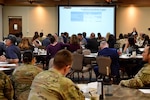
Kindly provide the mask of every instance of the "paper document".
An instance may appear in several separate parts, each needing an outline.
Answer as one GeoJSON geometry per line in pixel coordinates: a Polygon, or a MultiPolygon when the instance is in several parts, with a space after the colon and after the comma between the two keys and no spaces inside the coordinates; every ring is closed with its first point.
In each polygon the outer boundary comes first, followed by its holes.
{"type": "Polygon", "coordinates": [[[150,94],[150,89],[139,89],[139,91],[144,92],[142,93],[150,94]]]}

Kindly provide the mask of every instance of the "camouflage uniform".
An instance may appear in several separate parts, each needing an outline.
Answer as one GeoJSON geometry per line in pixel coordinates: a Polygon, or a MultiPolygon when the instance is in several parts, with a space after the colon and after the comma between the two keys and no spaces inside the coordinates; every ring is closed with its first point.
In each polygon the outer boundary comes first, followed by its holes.
{"type": "MultiPolygon", "coordinates": [[[[15,97],[16,97],[18,98],[20,94],[30,89],[30,87],[32,83],[32,81],[37,74],[43,70],[41,69],[36,66],[29,64],[24,64],[24,65],[17,67],[14,71],[11,78],[12,79],[15,91],[15,97]]],[[[26,99],[28,98],[28,94],[26,98],[26,99]]]]}
{"type": "Polygon", "coordinates": [[[64,76],[56,70],[52,68],[50,70],[42,72],[36,76],[32,84],[31,89],[28,100],[83,100],[85,99],[84,96],[77,86],[69,79],[64,76]]]}
{"type": "Polygon", "coordinates": [[[136,74],[134,78],[127,80],[122,80],[120,83],[120,85],[133,88],[138,88],[146,86],[150,86],[150,64],[145,64],[143,68],[136,74]]]}
{"type": "Polygon", "coordinates": [[[9,78],[6,74],[1,71],[0,72],[0,100],[12,100],[13,98],[13,96],[14,92],[13,87],[9,78]]]}

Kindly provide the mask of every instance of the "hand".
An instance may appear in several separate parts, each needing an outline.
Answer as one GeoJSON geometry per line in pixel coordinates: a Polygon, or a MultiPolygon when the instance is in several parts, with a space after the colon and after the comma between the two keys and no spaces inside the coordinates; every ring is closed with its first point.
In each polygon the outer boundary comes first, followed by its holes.
{"type": "Polygon", "coordinates": [[[122,86],[126,86],[126,80],[121,80],[123,81],[120,81],[119,85],[122,86]]]}
{"type": "Polygon", "coordinates": [[[6,57],[3,55],[0,56],[0,61],[5,62],[6,61],[6,57]]]}
{"type": "Polygon", "coordinates": [[[121,80],[119,84],[121,87],[123,84],[123,80],[121,80]]]}

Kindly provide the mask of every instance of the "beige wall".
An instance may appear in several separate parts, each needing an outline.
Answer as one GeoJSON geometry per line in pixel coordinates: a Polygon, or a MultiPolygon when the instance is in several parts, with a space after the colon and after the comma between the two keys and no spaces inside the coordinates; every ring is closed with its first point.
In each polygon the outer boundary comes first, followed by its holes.
{"type": "Polygon", "coordinates": [[[148,28],[150,28],[150,22],[149,18],[150,14],[150,7],[120,7],[118,8],[117,9],[117,20],[116,24],[117,23],[116,27],[117,29],[116,28],[117,32],[117,37],[120,33],[124,33],[123,34],[132,32],[133,28],[133,27],[137,27],[136,28],[139,33],[142,32],[143,32],[149,35],[150,37],[150,31],[148,31],[148,28]]]}
{"type": "MultiPolygon", "coordinates": [[[[8,6],[4,6],[3,13],[4,25],[3,23],[5,37],[9,33],[8,30],[8,17],[11,16],[22,16],[23,30],[23,32],[24,36],[31,37],[32,37],[35,31],[41,32],[42,30],[44,33],[45,34],[52,33],[56,33],[57,31],[57,11],[57,7],[21,7],[15,6],[17,7],[8,6]]],[[[149,34],[148,28],[150,27],[150,22],[148,19],[150,15],[149,10],[150,12],[150,7],[121,7],[117,8],[116,24],[116,28],[117,38],[120,32],[121,33],[125,34],[126,33],[132,32],[133,27],[137,27],[136,28],[138,32],[143,32],[147,34],[149,34]]]]}
{"type": "Polygon", "coordinates": [[[35,31],[42,32],[45,34],[52,33],[58,32],[57,31],[57,8],[55,7],[20,7],[4,6],[3,14],[4,22],[4,33],[6,37],[9,32],[8,27],[8,17],[11,16],[22,16],[22,27],[23,25],[22,29],[24,36],[31,37],[32,37],[35,31]]]}
{"type": "Polygon", "coordinates": [[[3,33],[2,29],[3,31],[2,26],[2,6],[0,4],[0,41],[2,41],[2,37],[3,35],[1,34],[3,33]]]}

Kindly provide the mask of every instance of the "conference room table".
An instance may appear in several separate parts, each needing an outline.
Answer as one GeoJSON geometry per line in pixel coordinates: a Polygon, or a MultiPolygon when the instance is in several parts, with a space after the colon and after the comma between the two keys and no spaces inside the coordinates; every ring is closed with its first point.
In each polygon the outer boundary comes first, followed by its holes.
{"type": "Polygon", "coordinates": [[[0,62],[0,71],[2,71],[6,73],[7,75],[11,75],[11,74],[16,67],[18,65],[14,64],[10,64],[7,62],[0,62]]]}
{"type": "Polygon", "coordinates": [[[7,62],[0,62],[0,68],[3,68],[7,67],[11,68],[12,67],[13,68],[17,66],[16,64],[10,64],[7,62]]]}
{"type": "MultiPolygon", "coordinates": [[[[104,100],[150,100],[150,89],[136,89],[125,87],[123,87],[119,85],[112,85],[112,96],[106,96],[105,93],[105,84],[103,88],[104,92],[103,90],[104,94],[104,100]]],[[[91,100],[90,98],[92,97],[90,96],[95,96],[96,94],[97,98],[98,98],[97,89],[97,82],[90,82],[92,83],[84,84],[77,84],[77,85],[81,91],[83,91],[84,94],[86,99],[85,100],[91,100]]],[[[95,99],[98,100],[99,100],[99,99],[95,99]]]]}
{"type": "Polygon", "coordinates": [[[84,55],[84,59],[83,63],[86,65],[87,64],[91,64],[91,66],[93,66],[97,65],[96,61],[97,53],[89,53],[91,54],[84,55]]]}
{"type": "Polygon", "coordinates": [[[89,58],[87,57],[92,58],[96,58],[98,54],[99,53],[91,53],[87,55],[84,55],[84,57],[86,57],[89,58]]]}
{"type": "Polygon", "coordinates": [[[123,54],[119,56],[119,60],[120,68],[122,72],[123,75],[121,76],[124,77],[124,74],[127,73],[128,77],[128,78],[132,78],[142,67],[144,63],[142,60],[143,56],[141,54],[133,55],[125,54],[123,54]]]}
{"type": "Polygon", "coordinates": [[[47,54],[46,50],[42,49],[39,49],[37,52],[33,51],[33,52],[35,59],[36,57],[37,63],[42,63],[43,67],[43,69],[47,69],[45,68],[46,60],[46,56],[47,54]]]}
{"type": "Polygon", "coordinates": [[[119,56],[119,59],[142,59],[144,57],[140,54],[134,55],[135,56],[128,54],[123,54],[119,56]]]}
{"type": "MultiPolygon", "coordinates": [[[[142,59],[143,58],[141,54],[138,54],[134,56],[129,54],[123,54],[118,57],[121,59],[142,59]]],[[[99,53],[91,53],[87,55],[84,55],[84,57],[91,58],[96,58],[98,54],[99,53]]]]}
{"type": "MultiPolygon", "coordinates": [[[[141,68],[143,62],[142,61],[143,56],[140,54],[133,55],[129,54],[121,54],[119,57],[119,61],[121,73],[121,77],[124,78],[126,72],[128,77],[128,78],[132,78],[141,68]]],[[[94,66],[97,65],[96,59],[97,55],[97,53],[91,53],[88,55],[84,55],[84,59],[87,59],[84,61],[91,63],[93,67],[94,66]]]]}

